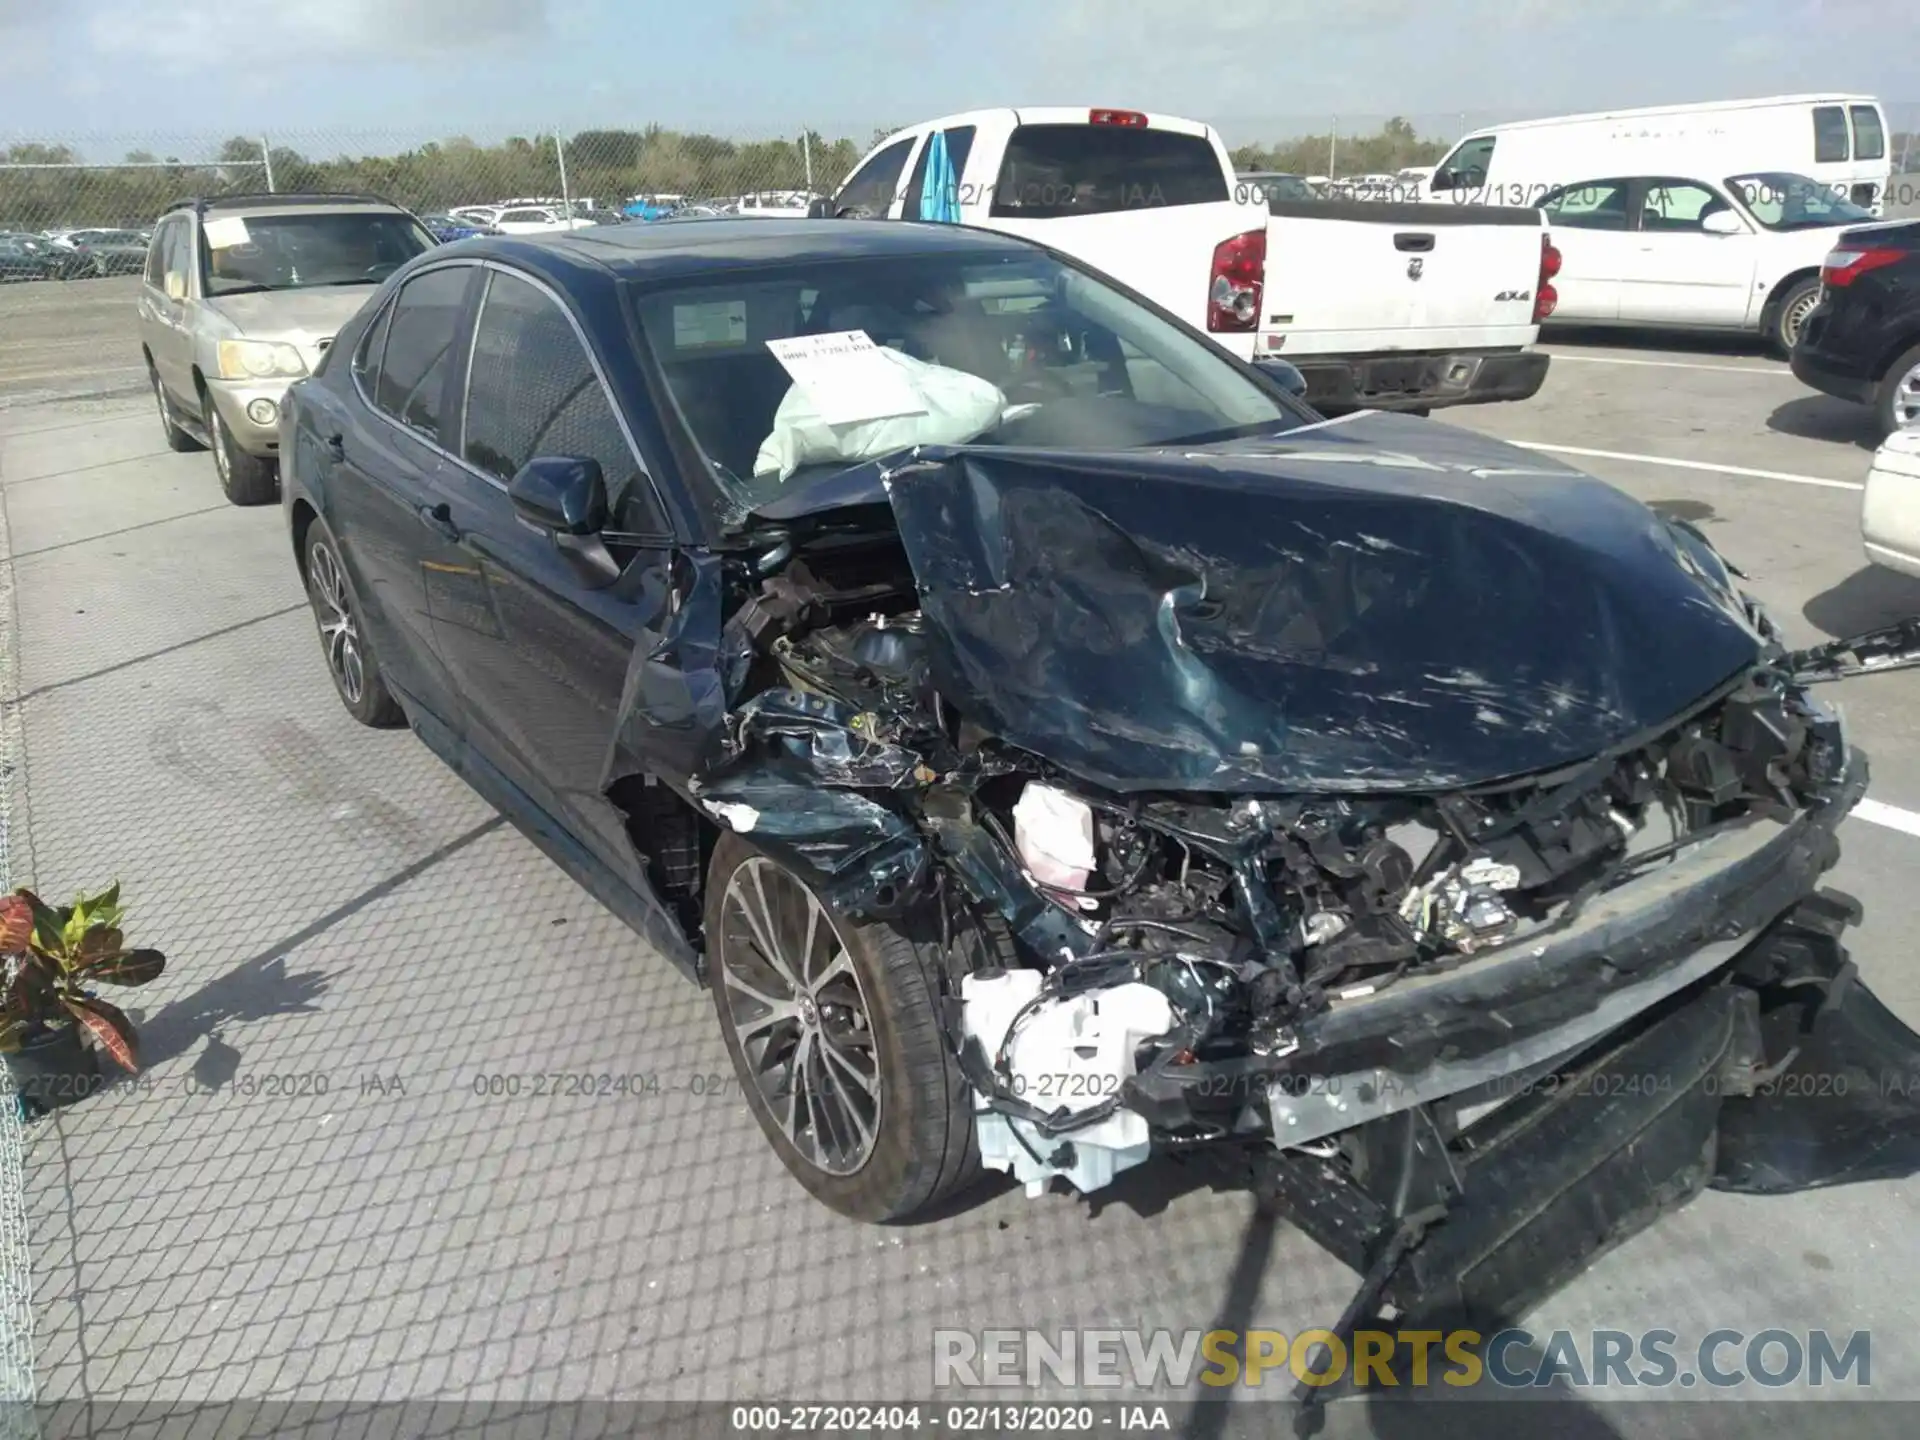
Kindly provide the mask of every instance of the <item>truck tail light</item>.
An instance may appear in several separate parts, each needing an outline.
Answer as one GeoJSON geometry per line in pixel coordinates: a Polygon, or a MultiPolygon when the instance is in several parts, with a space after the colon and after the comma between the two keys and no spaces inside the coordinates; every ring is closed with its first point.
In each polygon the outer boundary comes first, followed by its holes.
{"type": "Polygon", "coordinates": [[[1550,234],[1543,233],[1541,239],[1541,251],[1532,321],[1537,325],[1552,315],[1557,305],[1557,292],[1551,281],[1560,271],[1562,263],[1561,252],[1552,244],[1550,234]]]}
{"type": "Polygon", "coordinates": [[[1903,249],[1870,246],[1859,248],[1834,248],[1825,258],[1821,272],[1822,284],[1834,288],[1844,288],[1864,273],[1900,261],[1910,253],[1903,249]]]}
{"type": "Polygon", "coordinates": [[[1212,333],[1248,332],[1257,329],[1261,305],[1266,257],[1266,230],[1262,228],[1243,233],[1220,243],[1214,250],[1208,291],[1207,328],[1212,333]]]}
{"type": "Polygon", "coordinates": [[[1148,124],[1148,118],[1146,114],[1134,111],[1108,108],[1094,108],[1089,111],[1089,123],[1100,125],[1112,125],[1136,128],[1145,128],[1148,124]]]}

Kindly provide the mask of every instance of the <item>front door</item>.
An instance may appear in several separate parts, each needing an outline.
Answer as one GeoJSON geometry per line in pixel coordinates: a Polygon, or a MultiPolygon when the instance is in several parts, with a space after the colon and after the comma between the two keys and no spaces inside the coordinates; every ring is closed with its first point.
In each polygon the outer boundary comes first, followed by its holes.
{"type": "Polygon", "coordinates": [[[1624,321],[1663,325],[1740,328],[1746,325],[1755,276],[1757,237],[1743,219],[1740,234],[1719,234],[1702,227],[1708,215],[1738,212],[1716,189],[1693,179],[1657,177],[1640,182],[1638,202],[1637,239],[1621,291],[1621,317],[1624,321]]]}
{"type": "Polygon", "coordinates": [[[531,280],[493,268],[475,326],[459,463],[441,472],[439,499],[465,569],[429,577],[428,596],[435,634],[462,694],[469,722],[467,742],[631,884],[645,885],[620,812],[605,796],[610,758],[620,728],[623,687],[641,634],[661,623],[672,557],[660,504],[580,333],[556,296],[531,280]],[[521,520],[508,500],[507,483],[536,456],[568,456],[596,460],[607,482],[614,531],[653,538],[657,548],[615,546],[624,567],[617,582],[601,584],[575,566],[552,537],[521,520]]]}

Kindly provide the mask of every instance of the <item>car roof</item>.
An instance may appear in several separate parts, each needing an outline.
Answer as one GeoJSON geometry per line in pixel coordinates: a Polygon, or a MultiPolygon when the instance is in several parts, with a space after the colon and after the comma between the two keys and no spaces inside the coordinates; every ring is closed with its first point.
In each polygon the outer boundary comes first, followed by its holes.
{"type": "Polygon", "coordinates": [[[739,219],[717,218],[686,225],[621,225],[522,237],[488,237],[459,243],[467,253],[519,260],[541,270],[572,264],[610,271],[620,278],[651,282],[794,262],[935,255],[984,256],[1039,251],[1039,247],[1006,234],[956,225],[891,221],[765,218],[739,219]]]}
{"type": "Polygon", "coordinates": [[[169,208],[169,213],[181,211],[245,218],[292,212],[304,214],[373,212],[406,213],[403,207],[377,196],[348,194],[302,194],[295,192],[269,195],[215,197],[178,202],[169,208]]]}

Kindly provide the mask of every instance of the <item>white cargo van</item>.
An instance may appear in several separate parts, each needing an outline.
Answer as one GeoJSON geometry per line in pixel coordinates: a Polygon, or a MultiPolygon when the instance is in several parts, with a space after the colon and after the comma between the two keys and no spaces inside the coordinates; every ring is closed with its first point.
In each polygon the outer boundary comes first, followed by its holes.
{"type": "Polygon", "coordinates": [[[1705,173],[1782,172],[1810,177],[1831,189],[1836,196],[1879,215],[1893,167],[1884,110],[1875,97],[1855,94],[1809,94],[1592,113],[1528,121],[1482,129],[1465,136],[1437,167],[1426,188],[1432,198],[1531,207],[1555,190],[1595,177],[1668,173],[1690,153],[1702,162],[1689,168],[1705,173]]]}

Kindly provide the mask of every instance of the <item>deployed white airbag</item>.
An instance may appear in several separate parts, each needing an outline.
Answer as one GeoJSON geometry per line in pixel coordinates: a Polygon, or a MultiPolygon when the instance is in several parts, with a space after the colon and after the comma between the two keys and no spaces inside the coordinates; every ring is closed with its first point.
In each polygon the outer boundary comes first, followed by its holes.
{"type": "Polygon", "coordinates": [[[1008,410],[1007,397],[997,386],[965,371],[929,363],[869,342],[855,352],[861,366],[884,366],[885,383],[861,386],[875,398],[873,416],[830,423],[830,418],[850,413],[846,396],[826,393],[826,385],[853,367],[854,355],[843,364],[806,369],[781,356],[795,380],[776,410],[772,431],[759,448],[754,467],[756,477],[774,472],[783,481],[804,465],[855,464],[923,444],[962,444],[999,425],[1008,410]],[[828,374],[813,378],[822,367],[828,374]]]}

